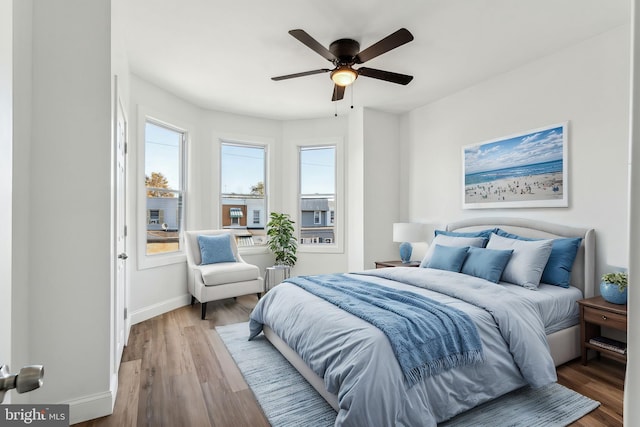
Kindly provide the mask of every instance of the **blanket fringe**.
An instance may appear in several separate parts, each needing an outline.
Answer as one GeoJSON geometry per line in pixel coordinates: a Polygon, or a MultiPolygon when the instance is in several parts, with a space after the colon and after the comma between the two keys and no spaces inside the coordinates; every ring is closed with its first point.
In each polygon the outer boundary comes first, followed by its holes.
{"type": "Polygon", "coordinates": [[[454,367],[461,366],[471,365],[484,362],[484,355],[482,349],[477,350],[472,350],[462,353],[451,354],[439,359],[428,362],[420,366],[415,367],[404,373],[405,378],[408,382],[409,386],[412,386],[427,377],[439,374],[454,367]]]}

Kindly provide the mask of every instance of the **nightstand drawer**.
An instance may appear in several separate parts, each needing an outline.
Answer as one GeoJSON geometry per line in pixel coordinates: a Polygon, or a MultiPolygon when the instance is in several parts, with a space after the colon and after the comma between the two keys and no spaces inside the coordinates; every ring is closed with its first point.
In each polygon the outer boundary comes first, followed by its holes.
{"type": "Polygon", "coordinates": [[[587,322],[620,330],[626,330],[627,326],[627,320],[626,316],[611,312],[590,307],[584,307],[584,321],[587,322]]]}

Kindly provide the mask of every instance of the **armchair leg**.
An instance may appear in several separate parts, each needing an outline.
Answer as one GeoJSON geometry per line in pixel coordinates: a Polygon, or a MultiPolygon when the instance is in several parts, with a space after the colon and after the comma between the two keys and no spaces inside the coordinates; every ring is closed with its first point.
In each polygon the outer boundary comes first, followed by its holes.
{"type": "Polygon", "coordinates": [[[193,306],[194,305],[196,300],[194,296],[192,294],[191,299],[191,306],[193,306]]]}
{"type": "Polygon", "coordinates": [[[202,302],[201,305],[201,319],[204,320],[205,320],[206,312],[206,308],[207,304],[206,302],[202,302]]]}
{"type": "Polygon", "coordinates": [[[257,295],[258,301],[260,299],[262,294],[260,293],[255,294],[257,295]]]}

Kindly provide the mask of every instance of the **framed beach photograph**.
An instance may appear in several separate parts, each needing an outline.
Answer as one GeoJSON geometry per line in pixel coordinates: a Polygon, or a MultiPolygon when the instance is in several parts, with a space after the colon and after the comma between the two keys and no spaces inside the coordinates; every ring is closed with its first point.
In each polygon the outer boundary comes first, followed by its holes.
{"type": "Polygon", "coordinates": [[[553,207],[568,207],[568,178],[567,168],[568,122],[566,122],[463,147],[463,209],[500,208],[553,207]]]}

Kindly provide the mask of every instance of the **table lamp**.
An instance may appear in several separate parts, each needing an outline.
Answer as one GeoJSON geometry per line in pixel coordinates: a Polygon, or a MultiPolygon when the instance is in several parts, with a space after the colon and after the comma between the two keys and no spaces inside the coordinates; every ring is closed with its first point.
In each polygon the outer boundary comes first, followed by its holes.
{"type": "Polygon", "coordinates": [[[424,224],[416,223],[393,223],[393,242],[400,242],[400,246],[399,248],[401,261],[408,264],[411,260],[412,248],[411,242],[418,242],[425,241],[426,236],[424,224]]]}

